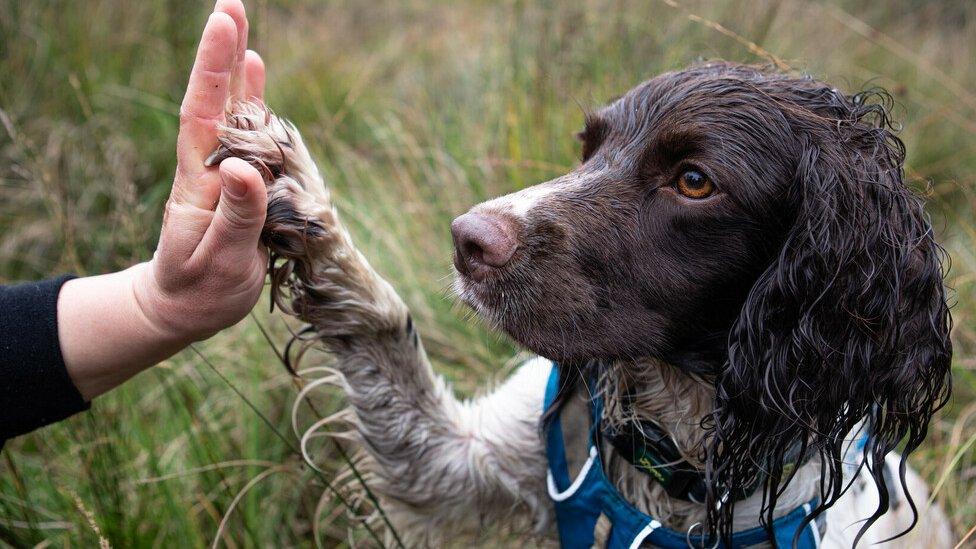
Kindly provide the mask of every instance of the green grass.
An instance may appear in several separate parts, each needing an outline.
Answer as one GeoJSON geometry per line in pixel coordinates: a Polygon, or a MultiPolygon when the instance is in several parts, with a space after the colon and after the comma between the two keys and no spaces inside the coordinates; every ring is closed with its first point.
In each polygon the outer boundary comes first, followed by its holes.
{"type": "MultiPolygon", "coordinates": [[[[810,3],[799,0],[748,2],[661,2],[594,0],[579,5],[553,2],[329,2],[283,0],[250,3],[253,43],[269,66],[269,104],[298,124],[335,189],[336,200],[361,249],[409,302],[437,369],[467,395],[507,375],[515,348],[497,334],[488,333],[450,299],[449,219],[487,197],[553,177],[573,166],[579,153],[571,134],[581,126],[584,108],[598,105],[653,74],[706,57],[759,62],[756,45],[792,66],[850,89],[882,84],[896,94],[911,177],[933,183],[929,209],[954,263],[948,279],[954,296],[955,397],[912,462],[935,485],[959,537],[976,525],[976,448],[971,443],[976,424],[976,68],[976,9],[967,2],[810,3]]],[[[297,457],[289,415],[297,389],[252,318],[196,347],[228,381],[188,350],[95,402],[91,412],[7,443],[0,457],[0,544],[151,546],[210,545],[227,516],[218,544],[231,547],[367,545],[370,534],[325,485],[344,465],[334,446],[319,440],[313,452],[327,475],[318,476],[297,457]]],[[[0,0],[0,282],[34,279],[62,272],[99,273],[150,257],[173,172],[177,108],[208,5],[202,2],[40,1],[0,0]]],[[[336,390],[315,392],[316,411],[302,407],[302,425],[343,407],[336,390]]],[[[262,302],[255,314],[280,347],[288,337],[286,321],[262,302]]]]}

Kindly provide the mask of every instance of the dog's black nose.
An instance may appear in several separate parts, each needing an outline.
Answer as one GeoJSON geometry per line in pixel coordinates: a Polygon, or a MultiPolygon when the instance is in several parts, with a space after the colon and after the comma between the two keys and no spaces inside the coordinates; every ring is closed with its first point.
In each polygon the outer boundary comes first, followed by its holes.
{"type": "Polygon", "coordinates": [[[516,232],[512,222],[503,217],[486,213],[469,213],[457,217],[452,223],[451,228],[455,249],[454,263],[458,271],[476,280],[483,280],[491,270],[503,267],[509,262],[517,247],[516,232]]]}

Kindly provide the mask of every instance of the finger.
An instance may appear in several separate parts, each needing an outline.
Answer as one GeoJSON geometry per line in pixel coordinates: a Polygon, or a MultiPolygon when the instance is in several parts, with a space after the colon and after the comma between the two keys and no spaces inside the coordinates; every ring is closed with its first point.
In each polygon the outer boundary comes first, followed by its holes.
{"type": "Polygon", "coordinates": [[[237,253],[252,255],[257,244],[265,220],[267,205],[267,193],[263,179],[256,169],[241,159],[235,158],[228,158],[221,163],[219,169],[221,180],[221,196],[212,222],[197,251],[212,257],[236,257],[237,253]]]}
{"type": "Polygon", "coordinates": [[[186,178],[177,178],[177,185],[182,180],[192,179],[204,171],[203,161],[216,145],[216,124],[223,120],[223,114],[228,95],[237,39],[237,31],[233,20],[225,13],[212,13],[203,33],[180,112],[180,130],[177,145],[177,158],[181,173],[192,177],[186,178]]]}
{"type": "Polygon", "coordinates": [[[244,70],[245,54],[247,46],[249,24],[246,15],[245,9],[241,0],[217,0],[214,11],[225,13],[234,20],[237,31],[236,59],[232,73],[231,88],[231,96],[239,98],[244,98],[245,89],[244,84],[244,70]]]}
{"type": "Polygon", "coordinates": [[[264,95],[266,73],[264,63],[262,59],[258,53],[252,50],[248,50],[245,55],[244,71],[245,75],[245,99],[255,98],[263,101],[264,95]]]}

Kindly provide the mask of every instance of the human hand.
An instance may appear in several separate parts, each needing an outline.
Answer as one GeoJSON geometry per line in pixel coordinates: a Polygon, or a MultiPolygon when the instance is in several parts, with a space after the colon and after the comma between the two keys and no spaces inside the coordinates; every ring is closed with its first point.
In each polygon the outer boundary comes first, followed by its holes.
{"type": "Polygon", "coordinates": [[[267,252],[258,242],[266,214],[267,196],[263,179],[255,169],[240,159],[231,158],[212,168],[203,166],[205,159],[217,146],[217,125],[223,122],[225,107],[229,99],[263,98],[265,74],[262,60],[255,52],[247,50],[248,21],[241,0],[219,0],[205,27],[180,112],[180,127],[177,145],[177,166],[172,191],[166,206],[158,247],[153,258],[137,275],[134,281],[134,294],[145,316],[164,335],[186,343],[205,338],[243,318],[259,299],[266,273],[267,252]]]}
{"type": "Polygon", "coordinates": [[[189,345],[239,321],[255,304],[262,290],[268,255],[258,241],[266,217],[267,193],[261,174],[241,159],[230,158],[213,168],[203,166],[205,159],[217,146],[217,126],[224,121],[224,109],[229,98],[262,98],[265,75],[262,61],[256,53],[246,50],[248,24],[241,0],[219,0],[205,27],[181,110],[176,173],[171,195],[167,203],[159,244],[152,260],[119,272],[70,280],[60,290],[57,306],[58,335],[62,356],[69,375],[84,400],[91,400],[189,345]]]}

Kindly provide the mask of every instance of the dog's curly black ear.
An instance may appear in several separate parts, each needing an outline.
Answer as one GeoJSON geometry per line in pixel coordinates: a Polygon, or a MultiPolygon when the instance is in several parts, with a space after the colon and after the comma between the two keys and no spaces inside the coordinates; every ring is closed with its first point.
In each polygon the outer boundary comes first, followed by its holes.
{"type": "Polygon", "coordinates": [[[764,497],[764,524],[770,524],[786,466],[798,455],[820,460],[823,472],[819,513],[834,503],[847,487],[842,480],[846,436],[863,420],[872,435],[861,456],[881,494],[879,506],[860,534],[889,508],[889,491],[883,469],[884,457],[902,444],[901,482],[904,488],[905,457],[923,442],[932,414],[947,402],[950,386],[950,320],[943,283],[943,250],[936,242],[921,200],[903,182],[904,145],[892,133],[885,96],[876,92],[848,97],[831,90],[822,90],[825,103],[810,118],[797,120],[799,159],[787,201],[796,213],[778,256],[755,284],[730,334],[728,362],[718,376],[713,440],[708,453],[708,472],[713,479],[709,520],[713,532],[728,537],[734,504],[717,505],[723,491],[745,490],[759,477],[764,497]]]}

